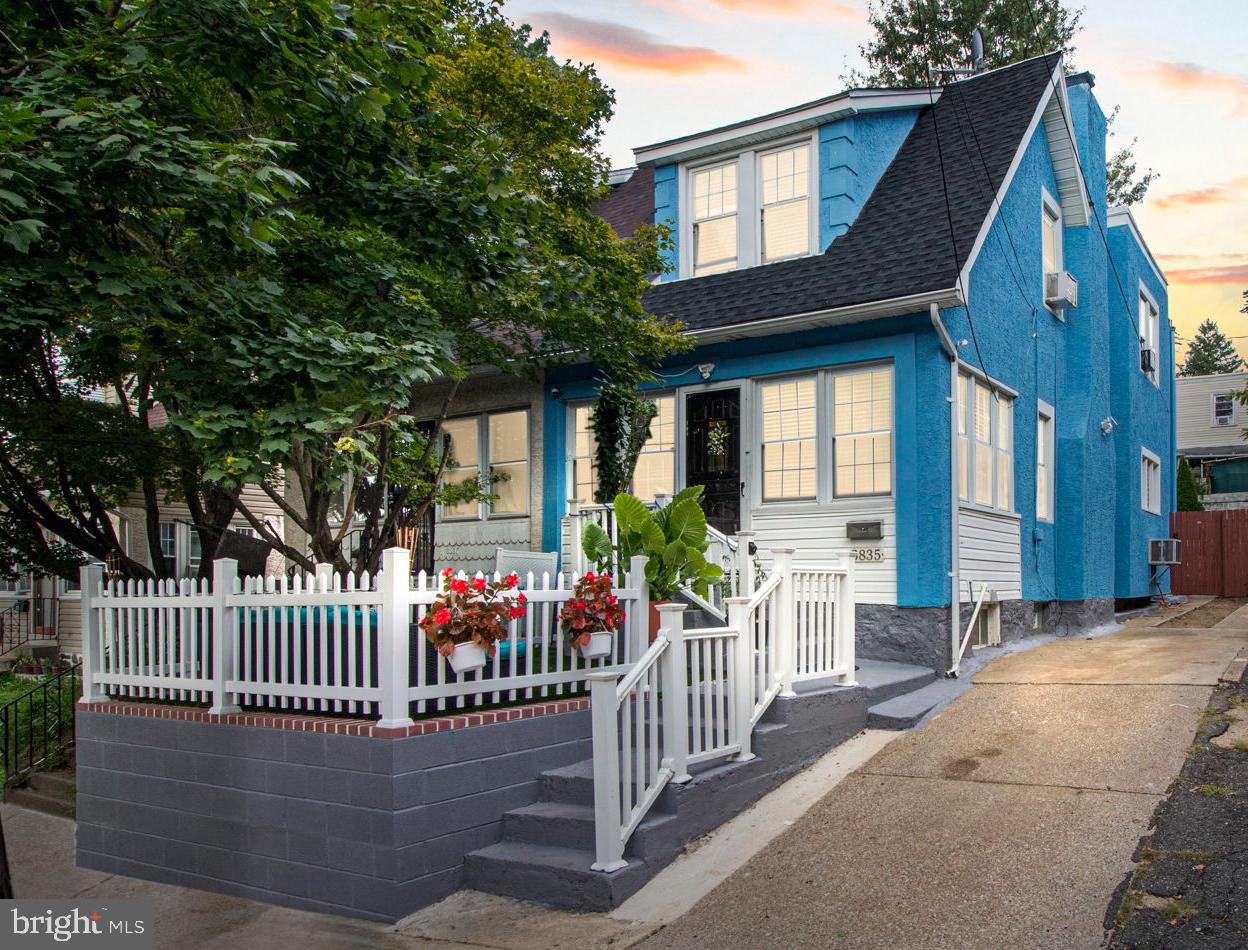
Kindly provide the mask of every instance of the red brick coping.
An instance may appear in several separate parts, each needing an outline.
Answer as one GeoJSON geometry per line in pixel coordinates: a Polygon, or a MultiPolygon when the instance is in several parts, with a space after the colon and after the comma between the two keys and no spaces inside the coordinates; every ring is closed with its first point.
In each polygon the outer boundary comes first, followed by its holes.
{"type": "Polygon", "coordinates": [[[487,711],[452,714],[418,721],[405,728],[380,728],[374,720],[323,717],[313,715],[249,712],[214,714],[199,708],[119,701],[81,703],[76,707],[81,711],[195,722],[204,722],[378,738],[401,738],[475,726],[590,709],[590,700],[587,696],[487,711]]]}

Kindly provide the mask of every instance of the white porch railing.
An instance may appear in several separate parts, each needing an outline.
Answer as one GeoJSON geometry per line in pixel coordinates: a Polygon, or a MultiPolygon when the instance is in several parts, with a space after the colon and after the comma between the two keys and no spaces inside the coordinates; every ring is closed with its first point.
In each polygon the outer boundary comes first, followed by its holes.
{"type": "Polygon", "coordinates": [[[854,579],[852,565],[793,569],[791,549],[772,550],[771,567],[752,595],[727,598],[727,627],[684,630],[684,604],[662,605],[659,636],[639,664],[623,676],[608,670],[590,676],[595,774],[596,869],[610,871],[625,866],[624,854],[628,839],[668,783],[686,780],[688,767],[732,755],[742,760],[753,758],[751,736],[756,725],[779,695],[793,695],[794,681],[827,678],[835,685],[854,686],[854,579]]]}
{"type": "Polygon", "coordinates": [[[628,672],[645,650],[648,633],[648,597],[643,558],[636,558],[614,592],[625,608],[625,623],[608,657],[590,662],[568,649],[558,623],[558,611],[571,596],[576,576],[563,574],[523,580],[529,610],[509,625],[508,635],[483,670],[458,676],[426,641],[416,625],[440,592],[440,578],[410,575],[408,551],[395,547],[383,553],[383,570],[375,576],[337,576],[325,565],[314,576],[239,579],[234,560],[216,561],[213,581],[103,582],[99,565],[82,569],[84,699],[139,698],[210,702],[213,712],[234,711],[242,705],[309,712],[380,716],[382,725],[405,725],[413,714],[556,696],[578,690],[594,671],[628,672]]]}

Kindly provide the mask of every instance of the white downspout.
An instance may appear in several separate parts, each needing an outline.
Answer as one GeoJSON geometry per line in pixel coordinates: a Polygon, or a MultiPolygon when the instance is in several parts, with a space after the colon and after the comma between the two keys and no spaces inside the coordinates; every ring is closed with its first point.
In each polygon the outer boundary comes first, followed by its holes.
{"type": "Polygon", "coordinates": [[[950,492],[951,568],[949,573],[951,590],[950,620],[951,624],[951,665],[945,675],[956,678],[959,662],[958,656],[961,641],[960,630],[960,583],[959,560],[960,550],[958,473],[958,370],[959,360],[957,350],[941,319],[938,305],[934,303],[930,305],[931,320],[944,350],[950,361],[950,379],[948,400],[950,407],[950,492]]]}

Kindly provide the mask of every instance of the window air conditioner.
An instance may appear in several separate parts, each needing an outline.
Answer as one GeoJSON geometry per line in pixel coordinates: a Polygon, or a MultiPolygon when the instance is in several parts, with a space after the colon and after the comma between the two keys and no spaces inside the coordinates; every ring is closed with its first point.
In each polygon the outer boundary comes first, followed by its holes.
{"type": "Polygon", "coordinates": [[[1148,543],[1149,563],[1153,565],[1172,564],[1181,564],[1181,539],[1167,538],[1165,539],[1150,539],[1148,543]]]}
{"type": "Polygon", "coordinates": [[[1045,274],[1045,302],[1047,306],[1063,309],[1072,309],[1078,307],[1078,281],[1073,275],[1065,271],[1045,274]]]}
{"type": "Polygon", "coordinates": [[[1232,417],[1228,415],[1222,415],[1215,418],[1215,424],[1218,426],[1230,426],[1232,423],[1232,417]]]}
{"type": "Polygon", "coordinates": [[[1154,350],[1150,349],[1142,349],[1140,352],[1140,367],[1142,372],[1151,373],[1155,370],[1154,350]]]}

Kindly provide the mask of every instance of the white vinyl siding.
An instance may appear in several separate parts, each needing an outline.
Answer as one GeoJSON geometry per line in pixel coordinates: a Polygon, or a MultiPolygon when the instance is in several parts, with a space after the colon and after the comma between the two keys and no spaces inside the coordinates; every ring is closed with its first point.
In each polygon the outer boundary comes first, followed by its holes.
{"type": "Polygon", "coordinates": [[[1159,457],[1147,449],[1142,447],[1140,456],[1141,464],[1141,506],[1144,510],[1154,514],[1161,514],[1161,465],[1159,457]]]}
{"type": "Polygon", "coordinates": [[[959,485],[962,498],[976,505],[1006,512],[1013,512],[1013,399],[982,381],[963,373],[959,386],[959,411],[963,416],[958,431],[970,434],[960,438],[959,454],[960,458],[959,485]]]}
{"type": "Polygon", "coordinates": [[[1215,396],[1248,389],[1248,371],[1239,373],[1190,377],[1177,377],[1174,382],[1177,447],[1181,454],[1184,449],[1224,446],[1245,446],[1241,431],[1245,414],[1236,404],[1234,408],[1235,416],[1231,424],[1217,425],[1215,417],[1215,396]]]}
{"type": "Polygon", "coordinates": [[[814,499],[817,493],[817,382],[815,377],[764,383],[759,388],[761,398],[763,499],[767,501],[803,499],[814,499]]]}
{"type": "Polygon", "coordinates": [[[698,170],[692,172],[694,271],[695,276],[736,268],[738,259],[738,164],[734,161],[698,170]]]}
{"type": "Polygon", "coordinates": [[[766,262],[808,254],[810,249],[810,215],[809,182],[810,146],[804,143],[800,145],[762,154],[759,160],[761,183],[761,259],[766,262]]]}
{"type": "Polygon", "coordinates": [[[1006,514],[964,507],[959,514],[959,575],[965,601],[968,582],[973,596],[977,596],[982,584],[1001,600],[1021,598],[1021,534],[1020,519],[1006,514]]]}
{"type": "Polygon", "coordinates": [[[1055,439],[1054,412],[1052,406],[1040,402],[1037,413],[1036,446],[1036,516],[1039,521],[1050,522],[1054,520],[1055,503],[1054,488],[1055,466],[1055,439]]]}

